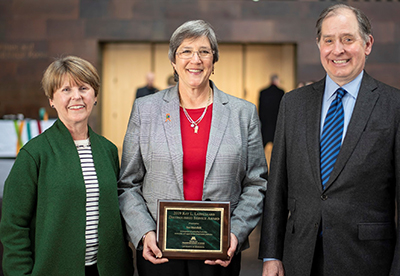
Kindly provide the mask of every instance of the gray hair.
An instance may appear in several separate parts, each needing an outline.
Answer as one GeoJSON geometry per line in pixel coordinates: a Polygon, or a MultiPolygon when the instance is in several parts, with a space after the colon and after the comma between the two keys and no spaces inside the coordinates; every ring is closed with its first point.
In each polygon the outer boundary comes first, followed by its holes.
{"type": "Polygon", "coordinates": [[[277,74],[273,74],[270,76],[270,80],[272,84],[273,83],[277,81],[278,79],[279,81],[279,76],[277,74]]]}
{"type": "MultiPolygon", "coordinates": [[[[203,36],[207,37],[210,43],[211,47],[213,51],[213,64],[218,61],[219,57],[219,53],[217,40],[216,35],[211,24],[203,20],[192,20],[184,23],[175,30],[170,39],[169,50],[168,54],[169,60],[174,64],[176,60],[176,52],[182,42],[186,39],[195,39],[203,36]]],[[[178,75],[174,71],[175,81],[178,81],[178,75]]]]}
{"type": "Polygon", "coordinates": [[[322,24],[325,19],[329,17],[338,14],[335,12],[339,9],[348,9],[352,11],[355,15],[358,22],[360,35],[366,44],[369,40],[369,35],[372,35],[372,29],[371,24],[367,16],[360,10],[346,4],[340,3],[341,4],[336,4],[327,8],[321,12],[316,24],[317,34],[317,41],[319,44],[321,37],[321,32],[322,24]]]}

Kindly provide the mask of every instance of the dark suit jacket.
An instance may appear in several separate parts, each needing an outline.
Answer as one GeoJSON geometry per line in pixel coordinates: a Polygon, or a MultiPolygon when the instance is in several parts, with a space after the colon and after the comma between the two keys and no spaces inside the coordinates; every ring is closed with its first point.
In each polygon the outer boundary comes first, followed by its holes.
{"type": "Polygon", "coordinates": [[[325,275],[333,276],[353,275],[389,275],[390,270],[393,275],[400,275],[398,232],[395,227],[395,199],[399,200],[400,164],[400,91],[376,80],[364,73],[359,93],[342,147],[325,191],[322,191],[320,176],[320,161],[319,152],[321,106],[325,83],[325,79],[311,85],[294,90],[283,97],[279,113],[264,212],[259,258],[277,258],[283,261],[286,275],[309,275],[320,224],[322,220],[325,275]]]}
{"type": "Polygon", "coordinates": [[[153,94],[158,91],[158,89],[153,87],[150,88],[146,86],[143,87],[139,88],[138,88],[136,92],[136,99],[142,97],[153,94]]]}
{"type": "Polygon", "coordinates": [[[285,92],[279,88],[275,85],[272,85],[265,89],[260,92],[259,103],[259,113],[261,124],[261,129],[264,147],[269,142],[273,142],[276,125],[280,102],[285,92]]]}

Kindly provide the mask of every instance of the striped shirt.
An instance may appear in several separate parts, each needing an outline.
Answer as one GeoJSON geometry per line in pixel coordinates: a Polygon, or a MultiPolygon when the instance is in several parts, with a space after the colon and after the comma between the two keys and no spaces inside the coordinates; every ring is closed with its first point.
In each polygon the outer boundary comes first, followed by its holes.
{"type": "Polygon", "coordinates": [[[86,228],[85,233],[86,245],[85,264],[86,266],[95,264],[97,262],[98,242],[98,233],[99,211],[99,186],[97,176],[94,165],[90,143],[89,138],[86,140],[78,140],[74,141],[77,148],[81,164],[86,190],[86,228]]]}

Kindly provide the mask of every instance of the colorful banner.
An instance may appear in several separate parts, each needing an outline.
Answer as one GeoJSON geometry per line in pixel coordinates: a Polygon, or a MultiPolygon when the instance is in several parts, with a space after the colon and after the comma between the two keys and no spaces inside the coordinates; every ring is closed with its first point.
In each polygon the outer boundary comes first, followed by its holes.
{"type": "Polygon", "coordinates": [[[39,121],[28,119],[24,120],[0,120],[0,158],[15,158],[22,147],[27,142],[33,138],[52,125],[55,121],[55,119],[44,121],[39,121]]]}

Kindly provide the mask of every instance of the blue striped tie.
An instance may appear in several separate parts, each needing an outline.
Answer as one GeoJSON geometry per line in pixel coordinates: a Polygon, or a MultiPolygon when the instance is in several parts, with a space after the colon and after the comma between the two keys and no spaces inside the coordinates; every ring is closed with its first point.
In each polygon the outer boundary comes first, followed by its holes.
{"type": "Polygon", "coordinates": [[[336,98],[331,104],[327,113],[325,120],[322,134],[320,144],[321,177],[323,189],[325,189],[325,186],[328,181],[333,168],[340,150],[342,138],[344,121],[344,114],[342,102],[341,100],[347,91],[342,88],[338,88],[335,93],[336,93],[336,98]]]}

